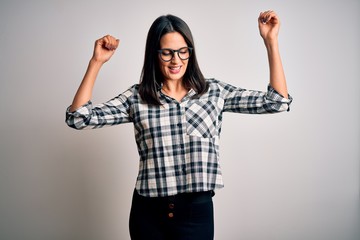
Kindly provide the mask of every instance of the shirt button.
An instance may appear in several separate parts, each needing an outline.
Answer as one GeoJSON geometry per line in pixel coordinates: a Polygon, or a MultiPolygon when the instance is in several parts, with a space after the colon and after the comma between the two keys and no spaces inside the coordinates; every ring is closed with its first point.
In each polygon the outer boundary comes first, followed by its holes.
{"type": "Polygon", "coordinates": [[[168,215],[169,218],[173,218],[174,216],[174,215],[171,211],[168,215]]]}

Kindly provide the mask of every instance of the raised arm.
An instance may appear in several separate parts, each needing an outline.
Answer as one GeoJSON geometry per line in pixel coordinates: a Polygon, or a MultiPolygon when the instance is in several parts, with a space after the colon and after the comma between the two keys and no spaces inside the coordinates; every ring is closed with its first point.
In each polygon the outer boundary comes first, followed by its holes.
{"type": "Polygon", "coordinates": [[[109,35],[108,35],[96,40],[94,48],[93,55],[88,65],[86,72],[82,81],[76,93],[69,111],[72,112],[89,101],[91,98],[94,84],[99,71],[103,64],[111,58],[119,44],[119,40],[109,35]]]}
{"type": "Polygon", "coordinates": [[[288,94],[285,75],[284,72],[281,60],[278,43],[278,36],[280,25],[280,21],[278,15],[273,11],[267,11],[265,12],[261,12],[258,19],[258,22],[260,34],[264,41],[267,51],[269,64],[270,74],[270,85],[280,94],[284,97],[288,99],[288,94]]]}

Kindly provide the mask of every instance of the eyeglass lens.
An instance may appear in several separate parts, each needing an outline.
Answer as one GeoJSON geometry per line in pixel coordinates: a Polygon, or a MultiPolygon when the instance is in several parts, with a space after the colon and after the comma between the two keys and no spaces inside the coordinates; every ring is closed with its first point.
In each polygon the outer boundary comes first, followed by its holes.
{"type": "Polygon", "coordinates": [[[164,61],[169,61],[173,59],[175,51],[176,53],[177,51],[178,57],[182,60],[186,60],[190,57],[191,53],[191,49],[188,47],[184,47],[177,50],[167,49],[163,49],[159,50],[161,59],[164,61]]]}

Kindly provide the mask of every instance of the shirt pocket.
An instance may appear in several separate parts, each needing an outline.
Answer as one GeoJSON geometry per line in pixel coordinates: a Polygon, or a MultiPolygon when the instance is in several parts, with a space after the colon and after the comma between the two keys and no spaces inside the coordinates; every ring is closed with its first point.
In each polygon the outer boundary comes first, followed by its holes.
{"type": "Polygon", "coordinates": [[[206,100],[201,101],[197,100],[198,101],[190,101],[186,109],[185,116],[186,114],[186,131],[188,135],[204,138],[212,138],[218,135],[217,130],[219,111],[218,107],[213,102],[206,100]]]}

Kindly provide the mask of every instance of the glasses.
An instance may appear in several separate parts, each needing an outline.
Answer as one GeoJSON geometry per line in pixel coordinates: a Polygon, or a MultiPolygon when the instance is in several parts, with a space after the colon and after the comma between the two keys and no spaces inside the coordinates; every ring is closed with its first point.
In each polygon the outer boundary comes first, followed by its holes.
{"type": "Polygon", "coordinates": [[[186,60],[190,58],[193,48],[189,47],[184,47],[177,50],[167,49],[162,49],[158,50],[160,57],[163,61],[167,62],[171,61],[174,57],[175,52],[177,52],[178,56],[181,60],[186,60]]]}

